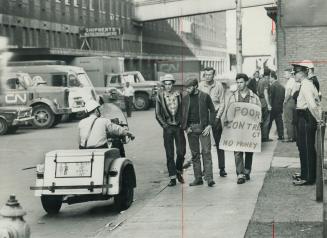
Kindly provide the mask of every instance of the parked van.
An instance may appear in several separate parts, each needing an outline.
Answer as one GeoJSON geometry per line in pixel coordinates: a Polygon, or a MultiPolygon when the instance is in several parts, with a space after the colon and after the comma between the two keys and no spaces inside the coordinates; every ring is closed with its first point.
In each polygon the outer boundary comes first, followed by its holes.
{"type": "Polygon", "coordinates": [[[72,110],[72,113],[76,114],[85,113],[85,102],[90,99],[99,100],[95,92],[93,85],[85,71],[80,67],[65,65],[43,65],[41,60],[39,65],[31,65],[33,62],[25,61],[24,66],[22,62],[17,62],[17,66],[13,66],[16,62],[10,62],[11,69],[24,72],[29,73],[34,83],[38,84],[39,82],[44,83],[48,86],[63,87],[68,87],[70,91],[69,98],[69,105],[72,110]]]}

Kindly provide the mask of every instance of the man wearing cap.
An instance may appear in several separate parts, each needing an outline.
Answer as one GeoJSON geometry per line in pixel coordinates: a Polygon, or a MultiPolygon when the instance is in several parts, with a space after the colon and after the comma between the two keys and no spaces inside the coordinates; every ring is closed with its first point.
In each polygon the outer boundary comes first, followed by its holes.
{"type": "Polygon", "coordinates": [[[225,171],[225,154],[224,150],[219,149],[219,145],[222,132],[222,127],[221,118],[224,111],[225,105],[225,94],[223,85],[218,81],[214,80],[215,71],[212,67],[204,68],[204,80],[201,81],[199,85],[199,90],[206,93],[210,96],[215,108],[216,112],[216,116],[215,121],[212,127],[212,131],[216,146],[217,150],[218,162],[220,173],[219,173],[221,177],[225,177],[227,174],[225,171]]]}
{"type": "Polygon", "coordinates": [[[302,185],[310,185],[315,183],[316,177],[316,160],[315,139],[315,135],[318,123],[322,123],[322,111],[320,105],[320,101],[318,92],[316,88],[313,84],[308,78],[309,64],[305,61],[293,64],[295,77],[296,81],[301,83],[299,94],[297,100],[296,108],[297,114],[297,127],[298,133],[297,144],[299,152],[300,157],[301,173],[293,175],[293,184],[301,186],[302,185]]]}
{"type": "Polygon", "coordinates": [[[263,78],[259,80],[257,90],[257,95],[259,96],[261,104],[262,110],[262,121],[261,126],[262,142],[267,142],[272,140],[270,139],[269,138],[269,131],[270,113],[271,109],[270,98],[270,90],[269,83],[270,73],[270,69],[266,68],[264,70],[263,78]]]}
{"type": "Polygon", "coordinates": [[[295,111],[296,105],[295,100],[293,96],[294,96],[295,92],[299,90],[300,84],[296,82],[292,74],[293,73],[293,69],[292,68],[288,68],[284,70],[284,77],[287,81],[285,87],[285,96],[283,104],[284,110],[284,122],[286,130],[286,138],[282,141],[285,142],[294,142],[296,138],[296,128],[293,122],[294,114],[297,112],[295,111]]]}
{"type": "Polygon", "coordinates": [[[99,103],[94,100],[91,100],[86,103],[85,107],[88,114],[88,117],[80,121],[78,126],[79,132],[79,149],[93,149],[108,148],[107,139],[107,133],[114,135],[121,136],[127,136],[133,139],[133,134],[128,131],[127,129],[120,126],[111,122],[111,120],[103,117],[101,117],[101,113],[99,109],[100,107],[99,103]]]}
{"type": "Polygon", "coordinates": [[[182,114],[182,109],[181,104],[182,98],[180,92],[173,90],[173,86],[175,82],[173,75],[167,74],[159,78],[163,86],[163,90],[159,90],[156,100],[156,106],[155,108],[156,118],[158,122],[163,129],[163,136],[167,162],[167,167],[170,179],[168,186],[176,186],[176,177],[180,183],[184,183],[184,180],[182,176],[184,159],[186,151],[186,143],[185,139],[184,132],[181,128],[182,114]],[[174,156],[174,142],[176,146],[176,161],[175,163],[174,156]]]}
{"type": "Polygon", "coordinates": [[[193,168],[195,180],[188,185],[192,186],[203,185],[200,152],[200,143],[201,145],[202,151],[201,151],[206,180],[209,187],[212,187],[215,183],[213,179],[213,174],[211,150],[211,144],[210,131],[215,119],[216,113],[215,108],[209,95],[199,90],[198,89],[198,81],[194,78],[186,80],[186,88],[187,94],[183,98],[182,105],[183,109],[182,118],[182,127],[187,133],[189,145],[191,151],[192,157],[193,168]]]}
{"type": "MultiPolygon", "coordinates": [[[[130,82],[126,81],[126,82],[121,92],[121,93],[124,97],[125,108],[127,116],[127,117],[131,117],[132,113],[133,104],[134,98],[134,94],[135,90],[134,89],[130,84],[130,82]]],[[[120,92],[119,90],[118,92],[120,92]]]]}

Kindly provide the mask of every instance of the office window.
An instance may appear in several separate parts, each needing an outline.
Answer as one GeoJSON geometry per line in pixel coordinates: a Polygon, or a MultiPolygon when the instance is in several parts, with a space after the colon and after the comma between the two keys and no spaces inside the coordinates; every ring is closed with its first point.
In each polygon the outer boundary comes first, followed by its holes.
{"type": "Polygon", "coordinates": [[[90,10],[94,10],[94,1],[93,0],[89,0],[89,8],[90,10]]]}
{"type": "Polygon", "coordinates": [[[87,0],[82,0],[82,8],[85,8],[86,10],[87,6],[87,0]]]}

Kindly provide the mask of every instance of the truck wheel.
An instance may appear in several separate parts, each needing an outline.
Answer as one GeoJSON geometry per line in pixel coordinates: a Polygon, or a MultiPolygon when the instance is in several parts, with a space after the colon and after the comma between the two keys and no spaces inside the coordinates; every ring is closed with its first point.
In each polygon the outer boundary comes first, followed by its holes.
{"type": "Polygon", "coordinates": [[[63,197],[58,195],[42,195],[41,198],[41,202],[44,209],[48,214],[58,214],[60,209],[62,205],[62,203],[63,197]]]}
{"type": "Polygon", "coordinates": [[[134,188],[132,184],[132,177],[130,173],[126,173],[128,172],[125,170],[123,176],[122,187],[120,193],[114,197],[114,204],[117,210],[119,211],[128,209],[131,205],[133,201],[134,195],[134,188]]]}
{"type": "Polygon", "coordinates": [[[33,111],[32,114],[34,118],[33,123],[34,127],[39,128],[49,128],[53,126],[55,120],[55,116],[51,109],[46,105],[35,105],[37,106],[33,107],[33,111]]]}
{"type": "Polygon", "coordinates": [[[1,118],[0,119],[0,135],[3,135],[7,133],[8,129],[8,125],[6,121],[7,120],[5,120],[1,118]]]}
{"type": "Polygon", "coordinates": [[[62,114],[58,114],[60,115],[55,115],[55,119],[52,127],[53,127],[60,123],[62,119],[62,114]]]}
{"type": "Polygon", "coordinates": [[[16,132],[18,128],[18,126],[12,126],[8,128],[8,133],[12,133],[12,134],[16,132]]]}
{"type": "Polygon", "coordinates": [[[135,99],[134,108],[137,110],[147,110],[149,107],[149,99],[147,95],[142,93],[141,95],[140,93],[135,95],[135,99]]]}

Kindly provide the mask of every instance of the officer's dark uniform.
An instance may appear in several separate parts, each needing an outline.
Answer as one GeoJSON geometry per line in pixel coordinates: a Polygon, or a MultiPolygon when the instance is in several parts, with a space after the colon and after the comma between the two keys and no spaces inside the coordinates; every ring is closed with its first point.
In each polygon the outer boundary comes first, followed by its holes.
{"type": "MultiPolygon", "coordinates": [[[[301,86],[297,100],[296,108],[297,114],[297,144],[299,152],[300,158],[301,169],[301,173],[299,177],[293,181],[293,185],[309,185],[315,183],[316,175],[316,160],[315,139],[315,135],[317,128],[317,124],[321,119],[321,113],[320,102],[318,92],[316,88],[313,84],[308,78],[304,78],[301,82],[301,86]]],[[[309,69],[301,64],[297,65],[294,65],[295,75],[300,71],[305,72],[309,69]]]]}

